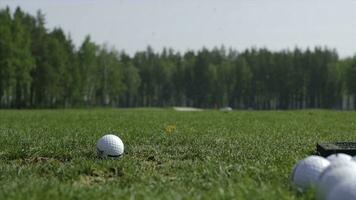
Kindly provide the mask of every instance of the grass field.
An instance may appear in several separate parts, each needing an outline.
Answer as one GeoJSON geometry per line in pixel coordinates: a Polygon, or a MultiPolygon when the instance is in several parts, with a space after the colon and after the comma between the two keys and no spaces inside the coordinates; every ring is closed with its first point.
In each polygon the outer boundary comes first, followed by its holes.
{"type": "Polygon", "coordinates": [[[356,112],[319,111],[315,110],[278,112],[237,111],[226,113],[215,111],[191,112],[178,112],[168,109],[94,109],[90,110],[0,110],[0,199],[166,199],[313,199],[315,195],[311,191],[306,194],[296,192],[290,184],[290,175],[293,165],[300,159],[314,152],[316,141],[356,140],[356,112]],[[121,137],[125,144],[125,154],[120,160],[101,160],[96,157],[95,146],[96,140],[106,133],[115,133],[121,137]]]}

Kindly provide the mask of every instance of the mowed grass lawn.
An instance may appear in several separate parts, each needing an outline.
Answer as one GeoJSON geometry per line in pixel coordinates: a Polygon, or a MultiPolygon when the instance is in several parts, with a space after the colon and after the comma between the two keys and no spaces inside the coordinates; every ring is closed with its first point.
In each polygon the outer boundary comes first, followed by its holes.
{"type": "Polygon", "coordinates": [[[290,174],[294,165],[297,161],[314,152],[316,141],[327,141],[356,140],[356,112],[320,111],[316,110],[296,111],[235,111],[227,113],[216,111],[190,112],[177,112],[170,109],[92,109],[88,110],[0,110],[0,199],[175,199],[314,199],[313,191],[303,194],[296,191],[290,184],[290,174]],[[103,160],[96,157],[95,146],[97,139],[108,133],[114,133],[121,137],[125,145],[125,154],[120,160],[103,160]]]}

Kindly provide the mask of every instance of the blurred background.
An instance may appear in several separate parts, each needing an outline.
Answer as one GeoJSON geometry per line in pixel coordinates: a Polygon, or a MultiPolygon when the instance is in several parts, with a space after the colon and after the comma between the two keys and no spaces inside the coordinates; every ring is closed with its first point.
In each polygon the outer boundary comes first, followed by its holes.
{"type": "Polygon", "coordinates": [[[115,1],[111,0],[97,1],[92,0],[62,1],[29,0],[25,1],[4,0],[0,1],[0,108],[62,108],[85,107],[155,107],[188,106],[204,108],[219,108],[229,106],[236,109],[292,109],[321,108],[350,110],[355,108],[356,80],[356,57],[354,57],[356,40],[356,1],[348,0],[337,1],[327,0],[278,0],[270,1],[254,0],[220,1],[187,0],[175,1],[152,0],[148,1],[129,0],[115,1]]]}

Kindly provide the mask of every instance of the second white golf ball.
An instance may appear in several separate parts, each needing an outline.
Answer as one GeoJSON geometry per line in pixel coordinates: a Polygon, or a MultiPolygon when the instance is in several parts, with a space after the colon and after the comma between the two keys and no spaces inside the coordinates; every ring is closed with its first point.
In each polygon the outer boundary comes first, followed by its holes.
{"type": "Polygon", "coordinates": [[[317,183],[317,188],[316,196],[318,200],[322,200],[325,199],[333,188],[339,183],[348,179],[352,178],[356,178],[356,162],[350,161],[345,161],[343,162],[339,162],[331,163],[321,174],[317,183]]]}
{"type": "Polygon", "coordinates": [[[335,153],[337,154],[333,154],[327,157],[327,161],[328,159],[331,163],[340,162],[347,162],[352,160],[352,157],[350,155],[342,153],[335,153]]]}
{"type": "Polygon", "coordinates": [[[329,193],[327,197],[326,196],[326,200],[351,200],[356,199],[356,179],[354,178],[350,178],[345,180],[344,180],[336,185],[329,193]]]}

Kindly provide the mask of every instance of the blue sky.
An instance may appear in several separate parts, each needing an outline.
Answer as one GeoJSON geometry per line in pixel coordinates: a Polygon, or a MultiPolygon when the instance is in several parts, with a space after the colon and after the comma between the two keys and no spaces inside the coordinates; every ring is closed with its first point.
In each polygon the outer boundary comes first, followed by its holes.
{"type": "Polygon", "coordinates": [[[1,0],[0,7],[8,6],[13,10],[19,5],[24,11],[34,14],[40,8],[46,16],[48,28],[62,27],[65,32],[70,33],[77,47],[83,40],[86,34],[90,34],[92,39],[97,43],[101,44],[106,43],[131,54],[139,50],[145,49],[147,45],[151,45],[155,50],[161,50],[164,46],[173,48],[180,51],[184,51],[188,49],[199,49],[203,46],[209,48],[222,45],[240,50],[251,47],[266,47],[272,50],[292,49],[296,46],[303,48],[317,46],[326,46],[336,49],[342,57],[355,55],[356,51],[356,0],[242,0],[126,0],[60,0],[56,1],[32,0],[1,0]]]}

